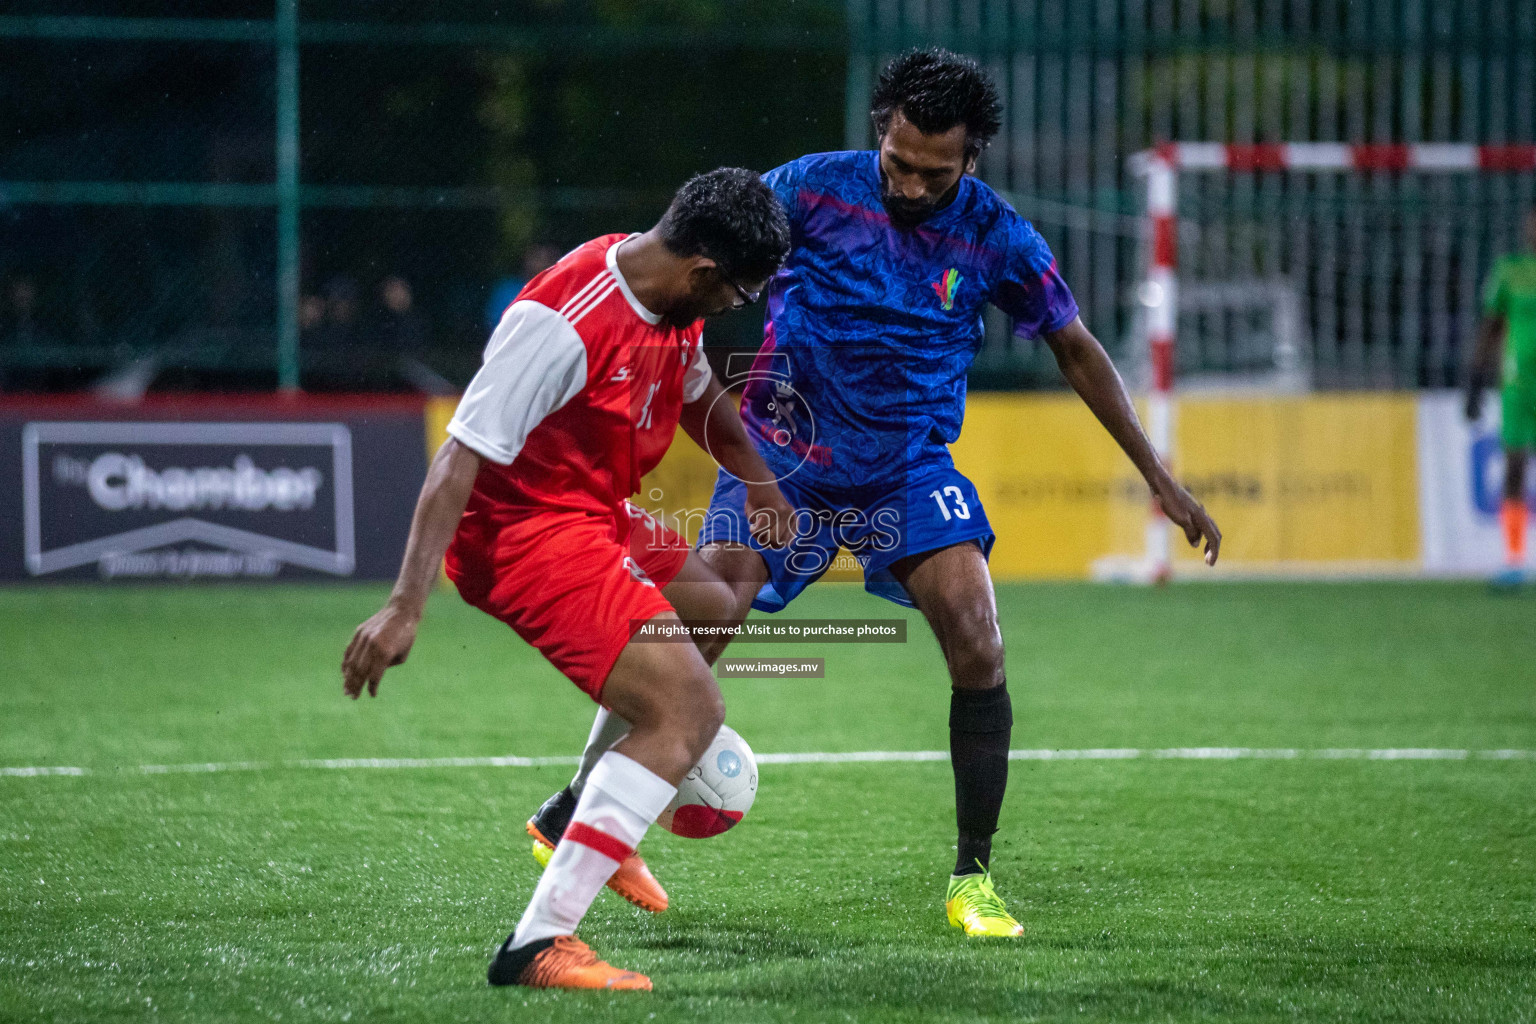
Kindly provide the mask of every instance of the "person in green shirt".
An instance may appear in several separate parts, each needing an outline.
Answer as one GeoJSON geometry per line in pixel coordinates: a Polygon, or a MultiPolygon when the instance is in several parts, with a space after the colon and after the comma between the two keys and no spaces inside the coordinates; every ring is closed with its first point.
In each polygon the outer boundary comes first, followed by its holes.
{"type": "Polygon", "coordinates": [[[1505,482],[1501,518],[1505,543],[1506,565],[1493,581],[1500,586],[1518,586],[1523,582],[1527,512],[1525,497],[1525,472],[1529,454],[1536,445],[1536,209],[1525,216],[1523,238],[1525,250],[1504,256],[1495,263],[1485,286],[1482,319],[1471,367],[1466,412],[1470,421],[1480,419],[1483,389],[1493,380],[1495,368],[1501,367],[1502,403],[1501,439],[1506,459],[1505,482]]]}

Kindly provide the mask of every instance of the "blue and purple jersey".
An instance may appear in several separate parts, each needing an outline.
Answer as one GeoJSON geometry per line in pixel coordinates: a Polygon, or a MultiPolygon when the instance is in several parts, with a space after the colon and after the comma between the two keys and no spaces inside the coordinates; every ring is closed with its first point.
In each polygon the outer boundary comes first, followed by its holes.
{"type": "Polygon", "coordinates": [[[1017,335],[1030,338],[1067,326],[1078,314],[1077,304],[1058,272],[1051,250],[1033,227],[988,186],[970,175],[962,177],[955,200],[914,229],[895,229],[882,203],[877,151],[809,155],[770,171],[764,178],[785,205],[792,230],[790,258],[769,284],[764,342],[743,395],[743,420],[776,475],[801,474],[828,487],[860,487],[895,478],[932,459],[947,459],[947,446],[958,438],[963,418],[967,372],[983,340],[982,311],[989,301],[1013,318],[1017,335]]]}

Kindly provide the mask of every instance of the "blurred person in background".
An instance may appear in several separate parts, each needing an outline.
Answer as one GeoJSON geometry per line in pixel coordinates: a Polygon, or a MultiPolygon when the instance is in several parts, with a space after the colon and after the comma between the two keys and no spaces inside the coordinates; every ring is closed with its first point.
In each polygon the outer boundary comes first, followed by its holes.
{"type": "Polygon", "coordinates": [[[427,355],[431,340],[430,324],[425,316],[415,309],[412,287],[401,275],[390,275],[381,281],[378,290],[381,308],[369,331],[370,342],[375,348],[380,385],[392,389],[403,384],[421,393],[445,395],[457,394],[460,390],[428,364],[427,355]]]}
{"type": "Polygon", "coordinates": [[[306,297],[300,304],[304,385],[306,389],[324,391],[368,390],[377,374],[370,371],[371,355],[364,348],[364,339],[359,319],[359,289],[355,279],[345,274],[337,274],[327,280],[319,295],[306,297]]]}
{"type": "Polygon", "coordinates": [[[345,275],[337,275],[329,280],[324,290],[325,310],[324,320],[316,332],[317,343],[322,347],[333,350],[342,350],[358,344],[358,288],[355,279],[345,275]]]}
{"type": "Polygon", "coordinates": [[[316,367],[319,363],[318,354],[323,341],[322,334],[325,325],[326,301],[320,294],[309,293],[301,296],[298,307],[298,316],[300,336],[300,351],[304,369],[303,374],[306,386],[312,385],[316,367]]]}
{"type": "MultiPolygon", "coordinates": [[[[38,323],[37,307],[38,299],[38,287],[34,278],[23,273],[9,280],[4,296],[3,317],[0,321],[0,351],[9,356],[19,354],[46,342],[38,323]]],[[[24,375],[0,362],[0,389],[12,389],[26,386],[26,379],[24,375]]]]}
{"type": "Polygon", "coordinates": [[[1528,513],[1525,484],[1528,455],[1536,443],[1536,210],[1531,210],[1524,219],[1523,251],[1506,255],[1496,262],[1484,287],[1484,310],[1469,376],[1466,415],[1474,423],[1481,418],[1483,389],[1496,379],[1501,383],[1501,440],[1506,461],[1501,520],[1505,551],[1505,566],[1491,581],[1497,589],[1517,589],[1524,581],[1528,513]]]}
{"type": "Polygon", "coordinates": [[[7,291],[6,334],[8,343],[15,348],[23,348],[37,343],[39,336],[36,320],[37,288],[35,280],[29,276],[21,275],[12,280],[7,291]]]}
{"type": "Polygon", "coordinates": [[[400,275],[389,275],[379,285],[380,312],[370,332],[371,341],[380,350],[394,355],[419,356],[426,347],[428,339],[428,327],[424,317],[414,309],[414,297],[410,284],[400,275]]]}
{"type": "Polygon", "coordinates": [[[317,294],[307,294],[302,297],[299,304],[299,326],[306,340],[310,339],[315,331],[323,324],[325,318],[326,306],[325,300],[317,294]]]}
{"type": "Polygon", "coordinates": [[[486,327],[492,330],[498,324],[503,314],[526,285],[537,275],[555,264],[561,257],[560,250],[556,246],[546,243],[537,243],[528,247],[524,252],[520,274],[506,277],[493,284],[484,312],[486,327]]]}

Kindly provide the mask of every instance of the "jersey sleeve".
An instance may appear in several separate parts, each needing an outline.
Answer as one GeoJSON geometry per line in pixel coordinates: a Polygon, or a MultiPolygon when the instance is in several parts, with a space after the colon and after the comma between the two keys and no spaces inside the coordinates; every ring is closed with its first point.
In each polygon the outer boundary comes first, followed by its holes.
{"type": "Polygon", "coordinates": [[[780,166],[763,175],[763,180],[772,190],[783,205],[792,228],[797,228],[800,220],[800,192],[803,180],[803,171],[797,160],[780,166]]]}
{"type": "Polygon", "coordinates": [[[492,462],[507,465],[515,460],[532,430],[546,417],[563,406],[585,387],[587,380],[587,352],[575,328],[562,315],[537,301],[523,300],[514,303],[503,316],[487,346],[483,364],[470,383],[446,430],[452,437],[492,462]]]}
{"type": "Polygon", "coordinates": [[[1004,261],[993,283],[990,300],[1014,320],[1014,333],[1021,337],[1032,339],[1067,326],[1079,315],[1079,308],[1070,290],[1060,275],[1055,259],[1048,245],[1029,222],[1009,209],[1007,222],[1008,240],[1004,250],[1004,261]]]}
{"type": "Polygon", "coordinates": [[[713,376],[713,372],[704,353],[702,338],[695,345],[692,359],[685,373],[683,387],[683,404],[690,404],[701,398],[713,376]]]}
{"type": "Polygon", "coordinates": [[[1495,263],[1485,283],[1483,293],[1483,313],[1488,316],[1505,316],[1508,308],[1508,291],[1506,285],[1506,262],[1502,259],[1495,263]]]}

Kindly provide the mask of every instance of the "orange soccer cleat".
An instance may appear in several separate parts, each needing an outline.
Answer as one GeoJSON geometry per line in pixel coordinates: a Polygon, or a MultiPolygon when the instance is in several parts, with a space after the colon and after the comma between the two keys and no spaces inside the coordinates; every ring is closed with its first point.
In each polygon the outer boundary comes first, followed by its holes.
{"type": "MultiPolygon", "coordinates": [[[[622,862],[607,883],[608,887],[633,904],[653,913],[660,913],[668,908],[668,896],[638,853],[633,853],[622,862]]],[[[527,832],[533,839],[533,856],[542,865],[547,865],[555,847],[537,826],[536,819],[530,819],[526,825],[527,832]]]]}
{"type": "Polygon", "coordinates": [[[536,988],[577,989],[652,990],[652,983],[646,975],[617,968],[599,959],[587,945],[572,934],[528,943],[517,949],[509,948],[512,938],[508,938],[499,949],[488,970],[488,982],[494,986],[517,985],[536,988]]]}

